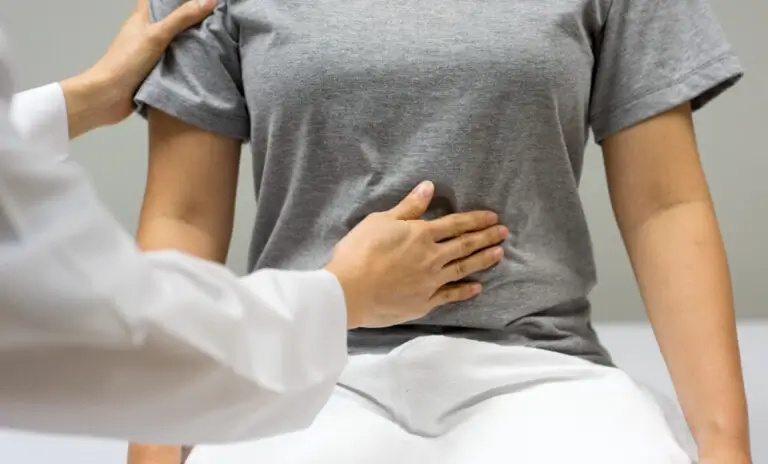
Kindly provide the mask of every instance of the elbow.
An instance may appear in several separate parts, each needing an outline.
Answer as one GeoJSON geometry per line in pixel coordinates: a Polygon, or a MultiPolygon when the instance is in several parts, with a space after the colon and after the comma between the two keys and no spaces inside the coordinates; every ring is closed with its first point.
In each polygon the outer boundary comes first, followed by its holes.
{"type": "Polygon", "coordinates": [[[138,234],[140,246],[146,249],[177,249],[207,259],[221,262],[225,260],[233,225],[235,200],[238,179],[240,146],[238,141],[196,128],[168,115],[152,110],[149,115],[150,137],[150,151],[148,175],[138,234]]]}
{"type": "Polygon", "coordinates": [[[137,234],[137,240],[140,247],[145,251],[162,250],[178,250],[205,259],[222,263],[226,261],[230,238],[230,231],[213,229],[206,227],[204,222],[200,221],[193,215],[175,214],[176,215],[168,214],[164,215],[155,215],[150,218],[143,218],[137,234]]]}
{"type": "Polygon", "coordinates": [[[677,216],[677,212],[696,211],[714,212],[714,208],[711,200],[708,195],[701,196],[692,195],[684,196],[661,198],[656,197],[649,200],[637,202],[622,208],[614,207],[614,212],[619,228],[623,236],[630,236],[641,230],[648,224],[664,218],[677,216]]]}

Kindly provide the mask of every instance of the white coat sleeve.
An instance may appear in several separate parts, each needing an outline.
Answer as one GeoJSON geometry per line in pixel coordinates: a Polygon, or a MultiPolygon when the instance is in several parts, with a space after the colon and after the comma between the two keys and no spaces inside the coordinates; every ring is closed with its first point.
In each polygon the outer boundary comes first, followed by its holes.
{"type": "Polygon", "coordinates": [[[11,123],[28,148],[33,151],[39,156],[48,156],[58,161],[63,161],[68,157],[69,141],[69,133],[66,104],[63,92],[58,83],[53,83],[18,93],[13,96],[10,112],[11,123]]]}
{"type": "Polygon", "coordinates": [[[334,276],[324,271],[298,272],[264,270],[239,279],[222,266],[176,252],[142,253],[100,202],[84,172],[73,161],[57,162],[66,151],[56,147],[66,129],[66,116],[46,108],[46,98],[16,99],[11,117],[8,87],[0,73],[0,396],[0,426],[52,433],[77,434],[155,443],[210,443],[259,438],[307,427],[326,402],[346,362],[346,316],[343,292],[334,276]],[[35,129],[52,137],[35,137],[35,129]],[[40,153],[45,147],[58,153],[40,153]]]}

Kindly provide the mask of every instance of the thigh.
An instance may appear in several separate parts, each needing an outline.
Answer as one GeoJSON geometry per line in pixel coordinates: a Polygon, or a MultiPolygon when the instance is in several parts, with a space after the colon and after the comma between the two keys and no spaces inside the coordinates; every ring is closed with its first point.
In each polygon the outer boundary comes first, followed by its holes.
{"type": "Polygon", "coordinates": [[[391,421],[363,398],[338,388],[329,402],[311,426],[304,430],[262,440],[228,445],[198,446],[192,452],[186,464],[394,464],[428,464],[427,455],[429,449],[423,439],[408,433],[391,421]]]}
{"type": "Polygon", "coordinates": [[[544,383],[490,399],[468,410],[462,423],[443,437],[443,464],[458,464],[481,463],[488,464],[533,464],[566,462],[572,464],[690,464],[690,459],[677,443],[664,418],[662,411],[624,374],[617,370],[603,376],[587,379],[544,383]]]}

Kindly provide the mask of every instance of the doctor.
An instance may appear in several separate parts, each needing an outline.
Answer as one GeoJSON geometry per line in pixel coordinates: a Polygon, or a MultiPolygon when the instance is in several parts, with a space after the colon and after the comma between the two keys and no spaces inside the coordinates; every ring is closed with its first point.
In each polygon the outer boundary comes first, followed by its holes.
{"type": "Polygon", "coordinates": [[[0,38],[0,405],[0,426],[45,432],[80,434],[164,443],[205,443],[257,438],[306,427],[326,401],[346,361],[346,331],[353,327],[385,326],[420,317],[438,305],[474,296],[481,289],[471,284],[450,284],[499,261],[498,243],[507,233],[487,211],[459,214],[428,222],[418,220],[429,203],[434,186],[424,182],[393,210],[369,216],[338,245],[325,269],[305,272],[263,270],[239,279],[221,266],[173,251],[142,253],[97,198],[83,170],[66,157],[68,140],[93,129],[121,121],[130,115],[132,94],[175,35],[204,18],[215,6],[207,2],[188,2],[162,23],[150,25],[145,1],[141,0],[103,59],[88,72],[66,81],[19,94],[11,100],[11,73],[8,51],[0,38]]]}

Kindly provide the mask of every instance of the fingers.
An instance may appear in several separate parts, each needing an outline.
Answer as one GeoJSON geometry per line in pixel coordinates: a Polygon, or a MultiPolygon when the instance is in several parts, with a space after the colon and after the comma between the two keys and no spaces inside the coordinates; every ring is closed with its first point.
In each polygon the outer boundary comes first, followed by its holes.
{"type": "Polygon", "coordinates": [[[399,220],[416,220],[423,216],[427,209],[434,193],[434,183],[426,181],[420,184],[405,198],[395,207],[385,213],[389,216],[399,220]]]}
{"type": "Polygon", "coordinates": [[[509,234],[509,230],[503,226],[495,226],[480,231],[467,233],[439,244],[438,245],[441,255],[446,260],[442,263],[447,263],[461,258],[465,258],[481,250],[498,244],[507,238],[509,234]]]}
{"type": "Polygon", "coordinates": [[[440,274],[440,282],[448,283],[458,281],[478,272],[485,270],[499,263],[503,257],[503,249],[500,247],[489,248],[465,258],[457,260],[447,266],[444,267],[440,274]]]}
{"type": "Polygon", "coordinates": [[[468,232],[477,231],[495,225],[498,221],[498,215],[492,212],[486,211],[472,211],[474,212],[458,213],[445,216],[427,223],[432,235],[433,240],[439,242],[450,238],[457,237],[468,232]]]}
{"type": "Polygon", "coordinates": [[[165,42],[165,45],[169,44],[177,35],[189,28],[199,23],[211,14],[217,5],[217,0],[188,0],[165,18],[154,25],[158,37],[165,42]]]}
{"type": "Polygon", "coordinates": [[[441,287],[429,301],[430,307],[435,308],[447,304],[471,299],[480,293],[482,289],[481,285],[477,283],[462,283],[458,284],[452,284],[441,287]]]}

